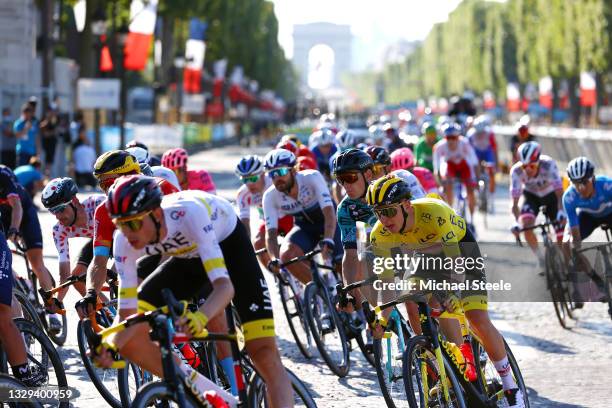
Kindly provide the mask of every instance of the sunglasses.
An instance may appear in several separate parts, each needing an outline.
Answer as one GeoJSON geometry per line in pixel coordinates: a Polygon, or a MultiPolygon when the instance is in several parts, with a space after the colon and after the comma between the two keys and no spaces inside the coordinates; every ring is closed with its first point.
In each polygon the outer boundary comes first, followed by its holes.
{"type": "Polygon", "coordinates": [[[336,176],[335,176],[339,183],[343,184],[352,184],[358,181],[359,177],[358,178],[359,173],[351,172],[347,173],[336,174],[336,176]]]}
{"type": "Polygon", "coordinates": [[[268,174],[272,179],[285,176],[290,173],[290,168],[284,167],[275,169],[269,171],[268,174]]]}
{"type": "Polygon", "coordinates": [[[69,203],[65,203],[67,204],[61,204],[54,207],[48,209],[48,211],[52,214],[57,214],[61,213],[68,207],[69,203]]]}
{"type": "Polygon", "coordinates": [[[527,164],[523,164],[522,167],[523,169],[527,169],[536,170],[538,166],[538,163],[531,163],[527,164]]]}
{"type": "Polygon", "coordinates": [[[398,206],[393,206],[389,207],[385,207],[383,208],[373,209],[373,210],[377,218],[391,218],[395,217],[398,213],[398,206]]]}
{"type": "Polygon", "coordinates": [[[448,136],[444,137],[448,140],[457,140],[459,136],[453,135],[448,136]]]}
{"type": "Polygon", "coordinates": [[[240,178],[243,184],[255,183],[260,180],[260,175],[258,174],[259,175],[245,176],[244,176],[240,178]]]}
{"type": "Polygon", "coordinates": [[[101,189],[104,190],[108,190],[112,185],[116,179],[117,178],[110,178],[102,180],[101,181],[100,179],[98,183],[101,189]]]}
{"type": "Polygon", "coordinates": [[[121,228],[125,227],[129,228],[133,232],[138,232],[142,227],[144,218],[151,212],[149,211],[137,216],[131,217],[124,219],[113,219],[113,222],[117,228],[121,229],[121,228]]]}

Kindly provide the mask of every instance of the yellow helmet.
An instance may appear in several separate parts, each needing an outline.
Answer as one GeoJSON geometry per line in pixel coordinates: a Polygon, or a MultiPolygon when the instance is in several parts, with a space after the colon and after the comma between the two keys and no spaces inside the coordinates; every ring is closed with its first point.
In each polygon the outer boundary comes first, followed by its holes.
{"type": "Polygon", "coordinates": [[[101,176],[115,174],[115,175],[138,174],[141,172],[139,164],[134,156],[123,150],[114,150],[105,153],[98,157],[94,165],[94,176],[98,178],[101,176]]]}
{"type": "Polygon", "coordinates": [[[393,174],[389,174],[376,180],[369,185],[366,195],[367,204],[372,207],[377,207],[390,205],[398,203],[405,199],[410,200],[412,197],[409,185],[404,180],[393,174]]]}

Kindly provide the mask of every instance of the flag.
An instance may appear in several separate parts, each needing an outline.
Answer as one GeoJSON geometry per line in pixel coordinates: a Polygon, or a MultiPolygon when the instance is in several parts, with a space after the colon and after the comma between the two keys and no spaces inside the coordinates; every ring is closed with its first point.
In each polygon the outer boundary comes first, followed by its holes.
{"type": "Polygon", "coordinates": [[[483,106],[485,110],[494,109],[496,106],[496,101],[493,92],[487,90],[483,92],[483,106]]]}
{"type": "Polygon", "coordinates": [[[539,84],[539,104],[548,109],[552,109],[553,101],[553,92],[552,94],[553,83],[552,79],[549,75],[540,79],[539,84]]]}
{"type": "Polygon", "coordinates": [[[112,72],[114,68],[112,57],[109,49],[108,45],[104,44],[101,50],[100,56],[99,67],[100,72],[112,72]]]}
{"type": "Polygon", "coordinates": [[[130,19],[129,32],[124,51],[125,58],[124,61],[124,67],[128,70],[140,71],[144,69],[146,64],[153,37],[155,27],[157,6],[158,0],[149,0],[146,4],[141,0],[132,0],[130,8],[130,19]]]}
{"type": "Polygon", "coordinates": [[[184,75],[183,86],[186,92],[197,93],[201,93],[201,83],[205,52],[205,32],[207,27],[206,23],[196,18],[191,18],[189,26],[189,38],[186,43],[186,48],[185,55],[186,63],[184,71],[184,75]]]}
{"type": "Polygon", "coordinates": [[[596,104],[596,87],[595,72],[582,72],[580,75],[580,105],[583,106],[588,107],[592,106],[596,104]]]}
{"type": "Polygon", "coordinates": [[[507,96],[507,107],[508,111],[515,112],[520,110],[520,92],[519,88],[518,83],[511,82],[507,84],[507,88],[506,92],[507,96]]]}

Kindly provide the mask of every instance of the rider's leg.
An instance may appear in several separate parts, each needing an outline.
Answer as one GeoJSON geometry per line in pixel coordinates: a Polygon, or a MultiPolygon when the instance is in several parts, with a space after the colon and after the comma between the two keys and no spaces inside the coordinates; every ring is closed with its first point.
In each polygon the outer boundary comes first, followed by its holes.
{"type": "Polygon", "coordinates": [[[491,166],[487,166],[486,171],[488,172],[489,178],[489,192],[490,192],[492,196],[495,192],[496,188],[495,171],[495,166],[493,165],[489,165],[491,166]]]}
{"type": "Polygon", "coordinates": [[[2,343],[2,347],[6,353],[9,362],[12,367],[20,366],[27,363],[27,357],[24,343],[21,334],[13,321],[13,312],[10,305],[0,304],[0,342],[2,343]]]}
{"type": "Polygon", "coordinates": [[[444,197],[446,198],[446,202],[447,202],[449,206],[453,206],[454,197],[453,184],[452,180],[444,180],[442,183],[444,197]]]}
{"type": "Polygon", "coordinates": [[[467,197],[469,213],[470,213],[470,219],[473,220],[474,210],[475,212],[476,200],[475,192],[474,190],[474,186],[471,182],[467,182],[466,185],[467,197]]]}

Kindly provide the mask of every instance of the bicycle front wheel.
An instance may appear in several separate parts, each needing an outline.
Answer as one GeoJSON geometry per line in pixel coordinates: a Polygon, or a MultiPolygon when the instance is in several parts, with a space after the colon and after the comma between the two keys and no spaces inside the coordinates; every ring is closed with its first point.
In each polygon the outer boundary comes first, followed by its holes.
{"type": "MultiPolygon", "coordinates": [[[[130,407],[132,408],[159,407],[161,406],[166,408],[175,407],[179,407],[176,397],[171,387],[164,382],[157,381],[147,383],[140,388],[130,407]]],[[[201,406],[190,393],[186,391],[185,399],[186,405],[179,408],[196,408],[201,406]]]]}
{"type": "Polygon", "coordinates": [[[333,373],[340,377],[345,377],[348,373],[350,365],[349,352],[349,346],[343,326],[334,307],[331,302],[324,289],[319,287],[313,282],[309,282],[306,287],[304,295],[305,314],[313,337],[321,356],[333,373]]]}
{"type": "MultiPolygon", "coordinates": [[[[4,395],[8,395],[10,391],[14,392],[18,390],[22,391],[27,392],[28,388],[20,381],[13,377],[6,374],[0,374],[0,392],[4,395]]],[[[33,398],[24,401],[12,403],[6,403],[7,406],[13,408],[36,408],[44,406],[33,398]]],[[[4,404],[0,403],[0,407],[4,407],[4,404]]]]}
{"type": "MultiPolygon", "coordinates": [[[[263,380],[256,372],[253,372],[250,377],[248,383],[249,384],[247,392],[247,408],[265,408],[270,406],[269,400],[267,402],[267,394],[265,382],[263,380]]],[[[316,408],[317,406],[308,389],[291,371],[287,369],[287,373],[291,382],[294,395],[294,407],[316,408]]]]}
{"type": "Polygon", "coordinates": [[[550,292],[556,316],[561,326],[566,329],[570,327],[566,321],[570,317],[571,301],[569,293],[569,282],[566,266],[561,259],[561,255],[557,249],[553,247],[546,250],[546,273],[548,288],[550,292]]]}
{"type": "Polygon", "coordinates": [[[304,316],[304,309],[302,301],[299,295],[294,291],[294,286],[291,282],[285,283],[279,279],[278,286],[282,304],[289,327],[295,340],[297,346],[303,356],[307,359],[311,359],[313,355],[313,350],[312,337],[310,333],[309,328],[304,316]]]}
{"type": "Polygon", "coordinates": [[[448,381],[445,385],[440,372],[440,366],[430,343],[425,336],[415,336],[409,340],[402,360],[405,391],[410,407],[428,408],[433,406],[443,408],[463,408],[467,407],[461,386],[446,358],[443,357],[444,370],[448,381]],[[448,399],[446,396],[445,387],[447,387],[448,399]]]}

